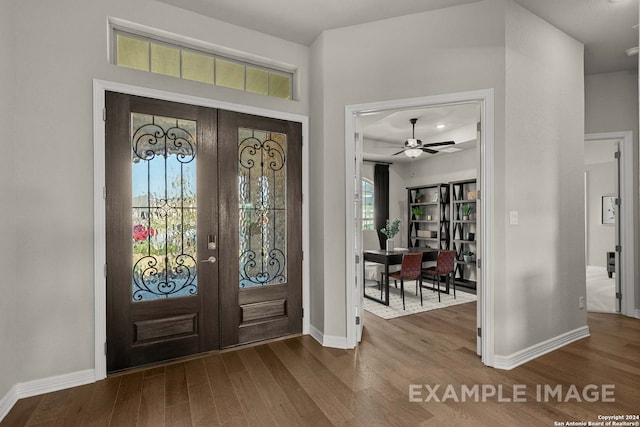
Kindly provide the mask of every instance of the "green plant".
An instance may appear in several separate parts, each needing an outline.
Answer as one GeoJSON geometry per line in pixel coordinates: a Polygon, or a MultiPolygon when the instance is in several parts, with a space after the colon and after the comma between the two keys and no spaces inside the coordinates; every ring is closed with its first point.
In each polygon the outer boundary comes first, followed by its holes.
{"type": "Polygon", "coordinates": [[[469,250],[466,250],[462,252],[462,255],[465,256],[473,256],[474,254],[475,253],[469,250]]]}
{"type": "Polygon", "coordinates": [[[387,226],[381,229],[380,228],[380,232],[385,235],[386,235],[388,239],[392,239],[399,231],[399,227],[401,220],[397,218],[391,224],[387,218],[386,225],[387,226]]]}
{"type": "Polygon", "coordinates": [[[424,209],[421,207],[413,207],[412,210],[413,215],[418,216],[423,215],[424,213],[424,209]]]}
{"type": "Polygon", "coordinates": [[[470,216],[473,210],[471,206],[466,204],[461,207],[461,214],[464,216],[470,216]]]}

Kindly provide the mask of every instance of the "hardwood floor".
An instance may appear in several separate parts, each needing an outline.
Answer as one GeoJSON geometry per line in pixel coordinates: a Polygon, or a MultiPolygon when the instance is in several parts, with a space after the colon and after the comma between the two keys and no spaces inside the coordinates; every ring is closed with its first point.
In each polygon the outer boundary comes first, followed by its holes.
{"type": "Polygon", "coordinates": [[[554,422],[597,421],[599,415],[638,414],[640,410],[640,321],[610,314],[588,314],[591,336],[510,371],[503,371],[484,367],[475,353],[475,302],[386,321],[366,313],[363,341],[357,350],[340,350],[321,347],[312,337],[302,336],[111,377],[97,383],[19,400],[0,426],[306,426],[421,426],[486,425],[553,426],[554,422]],[[456,390],[460,399],[462,385],[471,386],[503,387],[505,398],[511,397],[514,385],[526,387],[526,402],[499,402],[497,397],[489,397],[486,402],[457,402],[450,396],[446,401],[424,401],[436,385],[441,385],[435,396],[444,400],[446,387],[456,390]],[[553,398],[547,403],[536,398],[536,386],[562,386],[564,397],[572,384],[581,392],[589,385],[614,384],[615,403],[578,402],[575,398],[560,402],[553,398]],[[416,384],[421,402],[409,402],[409,384],[416,384]]]}

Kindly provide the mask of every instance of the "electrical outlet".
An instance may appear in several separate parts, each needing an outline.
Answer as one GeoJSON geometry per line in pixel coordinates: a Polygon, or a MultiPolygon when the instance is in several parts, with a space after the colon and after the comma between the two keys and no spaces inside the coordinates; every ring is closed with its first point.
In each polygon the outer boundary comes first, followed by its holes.
{"type": "Polygon", "coordinates": [[[584,296],[580,296],[579,299],[578,305],[579,309],[584,309],[585,305],[584,296]]]}

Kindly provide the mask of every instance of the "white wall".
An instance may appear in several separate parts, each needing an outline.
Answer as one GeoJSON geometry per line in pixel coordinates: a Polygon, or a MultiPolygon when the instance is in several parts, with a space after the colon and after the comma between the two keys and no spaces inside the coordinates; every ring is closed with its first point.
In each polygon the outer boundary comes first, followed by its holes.
{"type": "Polygon", "coordinates": [[[615,194],[615,183],[614,179],[615,165],[613,161],[585,165],[585,170],[587,174],[586,185],[586,206],[587,210],[586,214],[587,252],[587,265],[592,266],[606,267],[607,263],[606,252],[613,252],[615,249],[615,225],[601,224],[601,197],[604,195],[611,195],[615,194]]]}
{"type": "MultiPolygon", "coordinates": [[[[585,134],[625,131],[633,131],[633,144],[638,151],[639,114],[638,103],[638,72],[623,71],[610,73],[594,74],[585,76],[585,134]]],[[[640,155],[637,151],[634,160],[632,185],[634,194],[639,194],[638,157],[640,155]]],[[[635,290],[636,300],[636,309],[640,309],[640,277],[636,276],[635,290]]],[[[638,211],[638,205],[634,210],[634,230],[639,230],[640,225],[638,211]]],[[[636,237],[634,241],[634,253],[640,253],[640,240],[636,237]]],[[[640,259],[636,258],[635,271],[640,271],[640,259]]]]}
{"type": "Polygon", "coordinates": [[[319,250],[323,251],[325,268],[322,275],[317,274],[314,280],[323,282],[325,300],[324,333],[333,336],[346,336],[345,299],[346,289],[345,238],[344,111],[345,105],[491,88],[495,88],[496,104],[496,135],[498,148],[504,146],[504,2],[497,0],[486,0],[467,5],[443,9],[356,26],[327,31],[312,47],[312,56],[323,66],[311,83],[324,89],[313,93],[321,93],[322,99],[313,101],[322,105],[322,116],[311,115],[311,126],[314,135],[322,135],[322,140],[313,141],[322,145],[321,157],[326,166],[317,178],[323,181],[323,191],[312,194],[312,204],[323,211],[321,222],[311,224],[317,230],[324,230],[325,240],[319,250]]]}
{"type": "Polygon", "coordinates": [[[519,211],[519,225],[506,225],[503,257],[496,256],[499,265],[504,265],[505,279],[495,284],[496,302],[495,322],[496,354],[508,355],[586,325],[586,311],[578,309],[578,297],[586,295],[585,285],[583,172],[584,164],[584,118],[583,45],[512,2],[507,2],[506,47],[506,143],[504,149],[505,174],[496,176],[496,180],[505,182],[504,192],[505,209],[495,214],[507,219],[510,211],[519,211]]]}
{"type": "MultiPolygon", "coordinates": [[[[15,139],[13,106],[15,101],[14,95],[15,75],[11,66],[15,53],[14,44],[13,0],[0,0],[0,59],[0,94],[0,127],[2,134],[0,145],[4,154],[0,157],[0,242],[0,307],[0,365],[0,400],[16,381],[17,360],[15,353],[17,338],[15,330],[17,291],[21,285],[16,280],[16,270],[15,266],[16,256],[14,247],[16,242],[15,225],[15,194],[12,184],[16,170],[14,157],[25,143],[15,139]]],[[[32,258],[33,265],[37,262],[32,258]]]]}
{"type": "Polygon", "coordinates": [[[19,142],[12,141],[10,161],[17,165],[10,185],[17,195],[17,238],[9,243],[15,249],[17,270],[21,273],[14,310],[21,315],[16,323],[16,353],[21,363],[16,372],[17,381],[24,381],[93,368],[94,363],[93,226],[92,79],[96,78],[304,115],[308,115],[308,48],[211,19],[152,0],[115,0],[107,2],[72,0],[49,2],[26,0],[17,2],[15,15],[6,18],[15,22],[14,69],[17,75],[14,86],[20,95],[14,105],[19,142]],[[256,55],[300,66],[301,101],[295,102],[252,94],[118,67],[107,62],[107,16],[112,16],[256,55]]]}

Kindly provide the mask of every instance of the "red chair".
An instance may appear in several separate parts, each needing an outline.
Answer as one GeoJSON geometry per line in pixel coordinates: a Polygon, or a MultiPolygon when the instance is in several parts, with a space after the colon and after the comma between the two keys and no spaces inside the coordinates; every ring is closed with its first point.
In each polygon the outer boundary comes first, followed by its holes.
{"type": "MultiPolygon", "coordinates": [[[[438,300],[441,301],[440,294],[440,281],[442,276],[445,276],[446,283],[448,283],[450,277],[453,286],[454,298],[456,297],[455,285],[455,281],[453,277],[454,268],[454,264],[456,257],[456,250],[442,250],[438,252],[436,263],[436,266],[431,267],[421,270],[426,274],[433,276],[433,285],[435,289],[437,280],[438,300]]],[[[421,295],[421,304],[422,302],[422,289],[420,289],[421,295]]]]}
{"type": "Polygon", "coordinates": [[[394,282],[400,279],[403,305],[403,311],[405,308],[404,280],[415,280],[419,282],[420,289],[422,286],[422,261],[423,253],[404,253],[402,259],[401,270],[398,272],[389,274],[389,277],[394,279],[394,282]]]}

